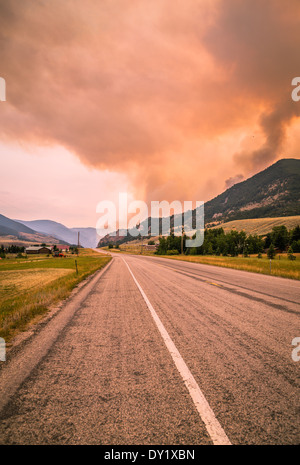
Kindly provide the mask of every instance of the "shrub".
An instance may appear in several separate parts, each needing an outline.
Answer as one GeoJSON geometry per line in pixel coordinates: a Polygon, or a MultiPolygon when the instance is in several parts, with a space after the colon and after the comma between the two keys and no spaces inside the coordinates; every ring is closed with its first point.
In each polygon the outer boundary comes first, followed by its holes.
{"type": "Polygon", "coordinates": [[[167,250],[166,254],[169,255],[179,255],[179,251],[174,249],[172,250],[167,250]]]}
{"type": "Polygon", "coordinates": [[[196,247],[192,247],[191,249],[190,247],[189,255],[197,255],[197,248],[196,247]]]}

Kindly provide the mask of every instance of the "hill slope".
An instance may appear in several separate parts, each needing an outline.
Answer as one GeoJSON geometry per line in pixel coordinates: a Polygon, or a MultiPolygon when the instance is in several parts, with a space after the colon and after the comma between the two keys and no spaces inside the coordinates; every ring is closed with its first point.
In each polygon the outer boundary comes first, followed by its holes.
{"type": "Polygon", "coordinates": [[[215,228],[222,227],[226,233],[232,231],[230,230],[244,231],[248,234],[264,235],[272,231],[272,228],[278,226],[286,226],[288,230],[295,228],[298,225],[300,225],[300,215],[296,216],[281,217],[267,218],[244,219],[240,220],[233,220],[214,227],[215,228]]]}
{"type": "Polygon", "coordinates": [[[34,230],[30,228],[25,225],[13,220],[12,220],[5,216],[0,214],[0,233],[1,235],[12,234],[17,235],[21,233],[34,234],[35,232],[34,230]]]}
{"type": "Polygon", "coordinates": [[[56,239],[47,234],[42,234],[27,226],[17,221],[11,219],[1,214],[0,215],[0,241],[1,243],[21,241],[27,243],[25,242],[36,243],[59,243],[59,240],[56,239]]]}
{"type": "Polygon", "coordinates": [[[282,159],[261,172],[246,180],[233,186],[220,195],[205,204],[205,223],[230,221],[238,219],[291,216],[300,214],[300,160],[292,159],[282,159]]]}
{"type": "Polygon", "coordinates": [[[99,240],[99,236],[98,236],[95,228],[68,228],[62,224],[51,220],[36,220],[28,221],[18,220],[20,223],[41,233],[48,234],[55,237],[60,240],[67,242],[71,244],[77,244],[78,240],[78,232],[80,232],[80,244],[84,247],[95,247],[99,240]]]}
{"type": "MultiPolygon", "coordinates": [[[[211,227],[235,220],[262,218],[272,218],[293,216],[300,215],[300,160],[296,159],[282,159],[254,176],[240,183],[234,185],[218,196],[211,200],[205,203],[204,211],[205,213],[205,223],[206,227],[211,227]]],[[[118,231],[116,236],[112,237],[108,235],[100,240],[98,246],[100,247],[106,245],[110,242],[125,242],[124,232],[118,231]]],[[[147,230],[150,217],[141,223],[141,230],[147,230]]],[[[171,226],[175,217],[171,216],[171,226]]],[[[134,240],[129,235],[127,240],[134,240]]]]}

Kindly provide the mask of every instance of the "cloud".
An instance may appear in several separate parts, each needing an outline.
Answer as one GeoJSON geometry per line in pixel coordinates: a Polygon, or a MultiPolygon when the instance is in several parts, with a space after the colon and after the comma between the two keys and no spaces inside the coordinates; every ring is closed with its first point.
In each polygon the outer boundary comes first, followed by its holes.
{"type": "Polygon", "coordinates": [[[283,155],[286,129],[294,117],[299,117],[299,106],[290,99],[292,77],[299,75],[298,56],[300,45],[299,28],[300,6],[298,0],[280,1],[242,0],[195,1],[175,2],[168,0],[152,3],[147,0],[104,0],[100,2],[72,0],[46,2],[29,0],[0,0],[0,51],[1,73],[7,84],[7,101],[0,111],[0,136],[3,141],[17,140],[34,144],[60,145],[75,154],[84,165],[128,174],[135,192],[147,199],[188,199],[199,195],[206,199],[222,189],[225,179],[238,169],[244,176],[256,171],[283,155]],[[265,140],[264,144],[249,151],[241,148],[237,134],[251,132],[258,125],[265,140]],[[225,138],[228,146],[222,145],[225,138]]]}
{"type": "Polygon", "coordinates": [[[253,150],[239,152],[234,155],[234,159],[237,164],[249,171],[257,171],[284,155],[283,151],[287,128],[293,119],[300,116],[300,106],[295,104],[291,98],[291,79],[299,73],[299,68],[295,58],[300,45],[299,27],[300,7],[298,0],[290,0],[285,4],[279,0],[262,2],[258,0],[245,0],[241,3],[237,0],[221,1],[216,23],[208,32],[206,43],[216,59],[234,70],[232,74],[232,86],[238,88],[237,92],[245,102],[245,111],[248,111],[246,94],[249,100],[254,99],[257,103],[257,110],[259,126],[265,141],[261,146],[253,150]]]}

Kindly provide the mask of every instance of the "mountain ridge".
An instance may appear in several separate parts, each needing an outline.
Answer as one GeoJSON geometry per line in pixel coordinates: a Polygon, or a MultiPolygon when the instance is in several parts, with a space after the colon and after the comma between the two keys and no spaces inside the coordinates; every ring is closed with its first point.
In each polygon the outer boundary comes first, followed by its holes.
{"type": "Polygon", "coordinates": [[[300,194],[300,160],[296,159],[281,159],[272,165],[244,181],[235,184],[214,198],[205,203],[205,219],[207,224],[213,221],[217,221],[218,216],[222,218],[222,222],[241,219],[268,217],[293,216],[300,213],[300,206],[299,202],[300,194]]]}
{"type": "Polygon", "coordinates": [[[66,241],[70,244],[78,244],[78,231],[80,234],[80,244],[84,247],[96,247],[100,237],[97,233],[96,229],[91,227],[81,228],[82,227],[74,228],[69,228],[62,224],[53,220],[31,220],[30,221],[16,220],[25,226],[30,227],[36,231],[41,233],[48,234],[60,240],[66,241]]]}
{"type": "Polygon", "coordinates": [[[43,243],[59,243],[60,241],[48,234],[40,233],[29,227],[15,220],[13,220],[1,214],[0,215],[0,237],[10,237],[12,241],[24,241],[30,243],[36,242],[43,243]]]}
{"type": "MultiPolygon", "coordinates": [[[[281,159],[272,165],[244,181],[235,184],[214,198],[205,203],[205,227],[213,227],[227,222],[244,219],[285,217],[289,216],[300,215],[300,159],[281,159]]],[[[84,247],[93,247],[105,245],[109,242],[122,242],[135,239],[128,236],[126,238],[124,231],[117,231],[115,238],[108,235],[100,238],[95,228],[90,227],[82,228],[69,228],[61,223],[51,220],[13,220],[0,214],[0,237],[9,236],[29,242],[47,242],[71,244],[77,244],[79,231],[80,235],[80,244],[84,247]]],[[[141,222],[141,230],[151,231],[149,218],[141,222]]],[[[174,226],[174,214],[171,218],[171,226],[174,226]]]]}
{"type": "MultiPolygon", "coordinates": [[[[271,218],[293,216],[300,215],[300,160],[288,158],[279,160],[265,169],[245,180],[235,184],[214,198],[204,204],[205,227],[212,227],[235,220],[262,218],[271,218]]],[[[116,236],[111,236],[107,235],[100,239],[98,247],[106,245],[110,242],[123,242],[135,239],[122,235],[123,232],[118,230],[116,236]]],[[[148,218],[141,223],[141,230],[145,230],[152,219],[148,218]]],[[[171,228],[174,224],[174,215],[170,216],[171,228]]]]}

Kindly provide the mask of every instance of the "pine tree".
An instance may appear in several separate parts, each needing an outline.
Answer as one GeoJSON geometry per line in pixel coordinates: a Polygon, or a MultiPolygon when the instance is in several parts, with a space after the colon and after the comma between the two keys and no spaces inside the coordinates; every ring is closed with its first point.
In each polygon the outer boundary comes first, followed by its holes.
{"type": "Polygon", "coordinates": [[[288,259],[293,260],[297,259],[296,258],[295,254],[294,256],[293,254],[293,250],[291,246],[290,246],[288,250],[288,259]]]}
{"type": "Polygon", "coordinates": [[[275,249],[273,244],[271,242],[271,244],[268,251],[267,255],[269,259],[274,259],[276,254],[275,249]]]}

